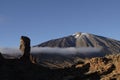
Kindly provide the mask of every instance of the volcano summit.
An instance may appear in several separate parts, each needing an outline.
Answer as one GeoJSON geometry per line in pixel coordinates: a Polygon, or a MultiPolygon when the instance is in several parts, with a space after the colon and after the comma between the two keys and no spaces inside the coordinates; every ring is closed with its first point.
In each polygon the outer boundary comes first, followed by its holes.
{"type": "Polygon", "coordinates": [[[105,52],[110,54],[111,53],[119,53],[120,51],[120,41],[113,39],[105,37],[92,34],[86,33],[79,32],[75,33],[75,34],[60,38],[47,41],[38,45],[34,46],[35,47],[58,47],[62,48],[71,47],[89,47],[102,48],[105,52]]]}

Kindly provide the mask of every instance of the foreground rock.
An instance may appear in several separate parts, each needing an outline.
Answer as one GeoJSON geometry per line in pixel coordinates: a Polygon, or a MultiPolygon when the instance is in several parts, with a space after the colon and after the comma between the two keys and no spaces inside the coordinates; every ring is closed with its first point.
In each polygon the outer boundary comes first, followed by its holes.
{"type": "Polygon", "coordinates": [[[4,58],[0,52],[0,64],[3,64],[4,60],[4,58]]]}
{"type": "Polygon", "coordinates": [[[100,57],[92,58],[84,61],[86,62],[83,64],[77,64],[76,66],[80,68],[81,67],[83,67],[83,65],[88,64],[90,64],[89,69],[89,71],[85,73],[86,75],[84,76],[89,76],[87,79],[93,80],[90,78],[93,78],[91,77],[96,75],[99,76],[95,78],[98,80],[120,80],[120,54],[112,54],[114,55],[109,55],[104,57],[100,57]]]}

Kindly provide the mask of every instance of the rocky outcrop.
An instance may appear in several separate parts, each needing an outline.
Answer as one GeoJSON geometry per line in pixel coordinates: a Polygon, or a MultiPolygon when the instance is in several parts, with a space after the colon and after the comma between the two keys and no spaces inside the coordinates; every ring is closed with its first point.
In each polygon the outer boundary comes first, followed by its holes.
{"type": "Polygon", "coordinates": [[[34,59],[32,55],[30,53],[30,48],[31,50],[30,43],[30,39],[29,38],[25,36],[21,36],[20,43],[20,48],[19,48],[23,54],[23,56],[19,59],[21,60],[26,63],[26,62],[29,63],[35,63],[35,60],[32,59],[34,59]]]}
{"type": "Polygon", "coordinates": [[[30,39],[29,38],[25,36],[21,36],[20,43],[20,48],[19,48],[23,54],[23,55],[20,59],[24,62],[31,62],[30,59],[30,39]]]}
{"type": "Polygon", "coordinates": [[[0,64],[2,64],[4,60],[4,59],[1,53],[0,54],[0,64]]]}
{"type": "MultiPolygon", "coordinates": [[[[83,68],[84,66],[82,65],[89,64],[91,65],[87,68],[90,69],[84,74],[87,74],[83,76],[87,78],[84,80],[89,79],[90,80],[120,80],[120,54],[111,54],[113,55],[108,55],[104,57],[95,57],[90,59],[86,59],[84,62],[84,64],[82,64],[80,63],[75,65],[76,68],[83,68]],[[95,77],[97,74],[98,77],[95,77]],[[94,76],[95,78],[96,79],[93,79],[94,76]]],[[[80,77],[82,76],[80,74],[78,79],[82,79],[80,77]]]]}

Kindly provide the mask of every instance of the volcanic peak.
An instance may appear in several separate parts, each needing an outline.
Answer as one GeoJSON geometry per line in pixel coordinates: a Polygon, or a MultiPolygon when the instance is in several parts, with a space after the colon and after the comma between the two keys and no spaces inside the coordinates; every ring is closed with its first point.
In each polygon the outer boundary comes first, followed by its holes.
{"type": "Polygon", "coordinates": [[[72,35],[77,39],[82,37],[83,36],[89,37],[90,34],[87,33],[77,32],[74,34],[72,35]]]}

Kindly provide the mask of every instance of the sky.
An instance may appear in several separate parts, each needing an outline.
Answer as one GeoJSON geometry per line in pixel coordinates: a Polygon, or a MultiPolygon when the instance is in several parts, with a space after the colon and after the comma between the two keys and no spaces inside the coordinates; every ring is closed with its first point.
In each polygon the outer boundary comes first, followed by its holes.
{"type": "Polygon", "coordinates": [[[0,47],[19,47],[20,37],[22,36],[26,36],[30,37],[31,41],[31,46],[36,45],[49,40],[71,35],[77,32],[85,32],[94,34],[98,35],[112,38],[120,41],[120,0],[0,0],[0,47]]]}

